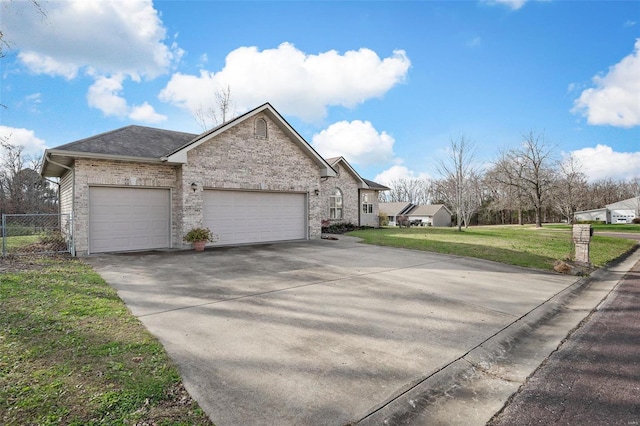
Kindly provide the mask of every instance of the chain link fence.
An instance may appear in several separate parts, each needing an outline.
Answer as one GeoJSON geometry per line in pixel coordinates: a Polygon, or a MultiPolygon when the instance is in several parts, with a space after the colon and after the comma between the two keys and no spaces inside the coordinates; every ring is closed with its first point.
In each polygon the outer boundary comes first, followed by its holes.
{"type": "Polygon", "coordinates": [[[72,252],[73,246],[71,219],[68,214],[3,214],[1,226],[2,244],[2,256],[13,255],[42,254],[72,252]]]}

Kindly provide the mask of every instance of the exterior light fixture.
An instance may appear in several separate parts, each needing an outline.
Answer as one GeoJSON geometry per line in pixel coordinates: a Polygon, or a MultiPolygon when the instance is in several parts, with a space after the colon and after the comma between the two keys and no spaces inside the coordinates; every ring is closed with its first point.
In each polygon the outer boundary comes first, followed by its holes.
{"type": "Polygon", "coordinates": [[[197,183],[193,182],[192,184],[191,182],[191,186],[190,184],[192,190],[195,192],[196,192],[198,186],[197,183]]]}
{"type": "Polygon", "coordinates": [[[314,192],[317,197],[319,194],[319,190],[317,189],[315,189],[314,192]]]}

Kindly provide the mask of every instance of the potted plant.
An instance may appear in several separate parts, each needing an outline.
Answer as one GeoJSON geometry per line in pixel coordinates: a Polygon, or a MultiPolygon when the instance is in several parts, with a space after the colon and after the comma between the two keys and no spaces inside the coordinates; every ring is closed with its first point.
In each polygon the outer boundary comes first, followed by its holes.
{"type": "Polygon", "coordinates": [[[207,242],[214,242],[217,240],[217,236],[208,228],[197,227],[190,230],[184,237],[184,241],[192,243],[195,251],[203,251],[207,242]]]}

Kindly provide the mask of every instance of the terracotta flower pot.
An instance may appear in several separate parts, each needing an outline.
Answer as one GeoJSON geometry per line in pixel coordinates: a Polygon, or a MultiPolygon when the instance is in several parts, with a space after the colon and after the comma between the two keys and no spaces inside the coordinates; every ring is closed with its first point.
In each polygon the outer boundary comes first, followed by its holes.
{"type": "Polygon", "coordinates": [[[207,241],[196,241],[192,243],[195,250],[196,251],[204,251],[207,241]]]}

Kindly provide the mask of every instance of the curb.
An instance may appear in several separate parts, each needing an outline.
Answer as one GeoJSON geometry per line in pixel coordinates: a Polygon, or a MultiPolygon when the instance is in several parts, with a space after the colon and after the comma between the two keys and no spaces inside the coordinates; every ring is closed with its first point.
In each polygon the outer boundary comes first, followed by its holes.
{"type": "Polygon", "coordinates": [[[640,259],[640,245],[636,245],[631,251],[610,264],[575,282],[450,363],[411,384],[397,395],[377,406],[355,424],[366,426],[371,425],[419,425],[434,424],[461,425],[486,424],[540,365],[607,297],[623,277],[640,259]]]}

